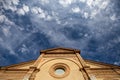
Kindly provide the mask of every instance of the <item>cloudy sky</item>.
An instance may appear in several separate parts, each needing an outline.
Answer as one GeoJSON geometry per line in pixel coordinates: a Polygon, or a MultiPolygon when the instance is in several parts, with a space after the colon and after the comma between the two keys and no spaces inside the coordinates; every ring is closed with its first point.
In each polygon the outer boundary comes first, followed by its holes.
{"type": "Polygon", "coordinates": [[[57,47],[63,47],[79,49],[82,51],[81,54],[83,58],[102,62],[118,65],[120,65],[120,0],[0,0],[0,66],[3,66],[31,60],[36,59],[39,55],[39,51],[45,49],[57,47]]]}

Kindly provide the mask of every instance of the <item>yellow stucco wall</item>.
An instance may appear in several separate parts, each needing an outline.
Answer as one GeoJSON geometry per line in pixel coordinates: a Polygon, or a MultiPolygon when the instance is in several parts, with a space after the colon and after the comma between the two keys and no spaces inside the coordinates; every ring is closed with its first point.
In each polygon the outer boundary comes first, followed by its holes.
{"type": "Polygon", "coordinates": [[[51,76],[49,71],[50,71],[51,66],[57,63],[63,63],[68,65],[70,69],[68,76],[65,77],[60,79],[61,80],[74,80],[72,79],[77,80],[84,80],[84,78],[82,74],[79,70],[79,66],[73,62],[69,60],[65,59],[54,59],[56,60],[52,60],[47,62],[43,65],[41,66],[40,70],[36,75],[36,76],[35,80],[41,80],[39,79],[45,80],[49,80],[47,79],[52,80],[59,80],[59,79],[52,76],[51,76]]]}

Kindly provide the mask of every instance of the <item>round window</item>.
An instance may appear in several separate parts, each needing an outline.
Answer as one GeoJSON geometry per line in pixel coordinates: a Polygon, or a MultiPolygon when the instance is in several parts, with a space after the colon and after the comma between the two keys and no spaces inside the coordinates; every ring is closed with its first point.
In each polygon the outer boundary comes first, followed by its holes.
{"type": "Polygon", "coordinates": [[[51,67],[49,71],[50,75],[56,78],[62,78],[66,77],[69,73],[70,71],[69,66],[63,63],[57,63],[52,66],[51,67]]]}
{"type": "Polygon", "coordinates": [[[66,71],[62,68],[58,68],[55,70],[55,74],[58,75],[63,75],[65,72],[66,71]]]}

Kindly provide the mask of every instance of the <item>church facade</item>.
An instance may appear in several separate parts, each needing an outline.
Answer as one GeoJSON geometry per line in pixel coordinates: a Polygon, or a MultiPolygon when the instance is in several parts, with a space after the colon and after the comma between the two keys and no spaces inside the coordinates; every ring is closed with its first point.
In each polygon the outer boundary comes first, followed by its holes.
{"type": "Polygon", "coordinates": [[[41,54],[38,58],[37,60],[29,61],[30,62],[25,62],[13,65],[2,67],[0,69],[0,80],[120,80],[120,66],[119,66],[108,64],[103,63],[94,61],[88,60],[83,59],[80,55],[80,50],[64,48],[55,48],[51,49],[43,50],[39,53],[41,54]]]}

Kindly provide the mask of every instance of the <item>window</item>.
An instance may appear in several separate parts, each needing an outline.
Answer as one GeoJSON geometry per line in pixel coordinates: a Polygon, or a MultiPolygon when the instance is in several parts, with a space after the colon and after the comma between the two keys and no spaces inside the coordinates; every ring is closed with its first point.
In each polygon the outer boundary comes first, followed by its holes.
{"type": "Polygon", "coordinates": [[[70,72],[70,69],[68,65],[63,63],[57,63],[53,65],[50,67],[50,68],[49,72],[52,77],[57,78],[63,78],[67,76],[70,72]]]}
{"type": "Polygon", "coordinates": [[[55,74],[58,75],[63,75],[65,72],[66,71],[62,68],[58,68],[55,70],[55,74]]]}

